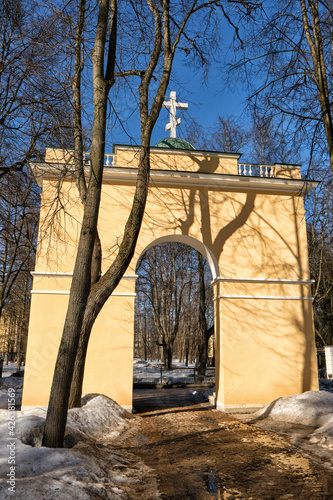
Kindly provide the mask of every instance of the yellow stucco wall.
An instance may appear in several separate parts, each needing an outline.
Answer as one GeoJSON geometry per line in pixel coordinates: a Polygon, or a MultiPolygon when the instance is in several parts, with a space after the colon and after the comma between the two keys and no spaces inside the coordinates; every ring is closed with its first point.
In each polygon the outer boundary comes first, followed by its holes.
{"type": "MultiPolygon", "coordinates": [[[[97,319],[92,332],[86,363],[86,370],[83,387],[83,393],[102,393],[110,396],[120,404],[126,406],[131,406],[132,402],[134,298],[134,280],[125,280],[124,286],[117,289],[117,294],[123,294],[110,297],[97,319]]],[[[31,316],[28,339],[28,346],[24,384],[24,395],[23,406],[46,405],[48,401],[57,351],[59,346],[69,295],[64,293],[65,283],[71,280],[67,278],[40,277],[34,278],[34,285],[31,306],[31,316]],[[51,293],[37,293],[42,291],[51,293]]]]}
{"type": "MultiPolygon", "coordinates": [[[[222,408],[240,405],[267,404],[275,398],[318,388],[310,294],[308,261],[303,199],[285,188],[289,181],[300,179],[299,169],[275,166],[275,175],[287,182],[278,189],[275,182],[265,179],[254,185],[251,179],[237,176],[237,155],[159,151],[152,150],[152,174],[144,219],[135,254],[123,280],[103,309],[94,327],[89,345],[83,392],[100,392],[108,395],[123,405],[130,407],[132,400],[133,325],[135,270],[138,259],[147,247],[161,238],[168,238],[189,243],[210,256],[214,268],[215,326],[217,353],[217,403],[222,408]],[[179,181],[167,176],[170,171],[189,172],[189,177],[179,181]],[[164,170],[167,181],[153,174],[164,170]],[[231,186],[223,181],[238,181],[231,186]]],[[[43,190],[39,240],[34,281],[23,400],[23,406],[47,404],[57,348],[65,315],[82,211],[74,181],[69,178],[62,181],[59,202],[52,201],[59,195],[58,180],[51,177],[49,168],[43,176],[43,190]]],[[[107,269],[116,254],[132,201],[135,187],[132,179],[121,176],[123,171],[137,167],[138,149],[121,147],[117,150],[114,162],[118,170],[108,169],[103,184],[99,222],[99,230],[103,251],[103,272],[107,269]]],[[[62,162],[58,151],[54,161],[62,162]]],[[[49,152],[49,162],[53,155],[49,152]]]]}
{"type": "Polygon", "coordinates": [[[218,389],[217,399],[223,406],[245,404],[252,405],[268,403],[277,398],[310,390],[318,390],[317,365],[313,340],[312,300],[306,300],[310,295],[309,285],[282,285],[274,283],[229,283],[219,282],[214,286],[218,289],[217,296],[221,297],[218,303],[220,326],[220,370],[223,374],[223,382],[218,389]]]}

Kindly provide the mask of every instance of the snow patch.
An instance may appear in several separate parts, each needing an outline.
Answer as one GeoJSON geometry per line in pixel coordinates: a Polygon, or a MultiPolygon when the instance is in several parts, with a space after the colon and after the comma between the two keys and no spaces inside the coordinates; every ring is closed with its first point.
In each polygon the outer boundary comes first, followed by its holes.
{"type": "Polygon", "coordinates": [[[269,429],[292,436],[295,443],[299,443],[304,448],[308,447],[307,443],[328,450],[333,450],[333,393],[324,391],[309,391],[304,393],[278,399],[274,401],[266,407],[253,414],[242,417],[236,417],[241,420],[255,425],[262,428],[269,429]],[[300,428],[302,428],[302,440],[299,439],[300,433],[300,428]]]}
{"type": "Polygon", "coordinates": [[[126,424],[129,419],[133,418],[133,415],[128,412],[110,398],[102,395],[91,394],[87,395],[82,398],[82,404],[81,408],[76,408],[69,410],[67,422],[67,431],[71,431],[78,432],[94,439],[98,439],[102,437],[107,437],[122,429],[126,424]]]}
{"type": "Polygon", "coordinates": [[[333,394],[325,391],[308,391],[304,393],[277,399],[269,405],[255,413],[254,416],[259,417],[269,417],[274,420],[315,427],[321,427],[331,419],[333,410],[333,394]]]}
{"type": "Polygon", "coordinates": [[[176,360],[173,360],[173,365],[174,369],[169,371],[164,369],[163,363],[138,359],[133,361],[133,379],[135,386],[145,385],[156,386],[162,386],[169,387],[173,386],[200,385],[214,385],[215,379],[215,368],[207,368],[205,377],[199,377],[195,369],[195,364],[191,364],[186,367],[184,363],[180,363],[176,360]]]}
{"type": "Polygon", "coordinates": [[[18,408],[21,404],[23,384],[23,378],[21,377],[7,376],[0,379],[0,409],[8,409],[8,389],[11,388],[15,390],[15,403],[18,408]]]}
{"type": "Polygon", "coordinates": [[[66,429],[66,438],[67,444],[75,445],[71,448],[53,449],[41,447],[42,434],[45,423],[46,407],[36,408],[32,410],[15,412],[15,436],[9,436],[8,424],[10,412],[0,409],[0,499],[8,499],[13,497],[13,493],[8,490],[7,477],[9,470],[8,457],[9,451],[7,445],[13,441],[15,450],[15,498],[22,500],[34,500],[38,498],[47,498],[52,500],[58,498],[84,500],[94,498],[105,498],[126,499],[131,497],[130,492],[141,476],[147,481],[148,469],[136,456],[135,460],[123,451],[119,451],[112,443],[111,438],[128,426],[131,418],[135,418],[111,399],[101,395],[88,395],[83,400],[83,407],[69,410],[68,423],[66,429]]]}

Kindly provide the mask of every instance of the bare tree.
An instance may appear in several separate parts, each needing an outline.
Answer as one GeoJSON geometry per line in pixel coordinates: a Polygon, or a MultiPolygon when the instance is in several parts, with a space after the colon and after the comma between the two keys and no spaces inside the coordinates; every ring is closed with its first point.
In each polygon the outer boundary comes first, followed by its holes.
{"type": "MultiPolygon", "coordinates": [[[[302,153],[307,155],[309,164],[308,175],[314,174],[318,179],[323,179],[321,187],[307,197],[308,240],[310,253],[310,265],[311,277],[317,281],[313,287],[315,325],[318,343],[322,344],[330,341],[332,334],[331,328],[333,295],[332,291],[331,270],[332,243],[331,239],[332,225],[331,181],[333,170],[333,140],[332,107],[333,97],[331,84],[333,64],[332,48],[333,34],[332,2],[328,0],[300,0],[296,1],[280,0],[274,2],[266,2],[267,9],[257,13],[256,22],[251,26],[246,26],[248,33],[238,68],[246,69],[249,84],[252,89],[251,101],[261,122],[277,123],[284,135],[279,134],[275,126],[274,144],[283,144],[284,153],[299,149],[302,153]]],[[[280,156],[279,161],[290,160],[291,154],[276,154],[275,149],[270,147],[276,156],[280,156]]]]}
{"type": "Polygon", "coordinates": [[[219,115],[212,126],[206,130],[194,119],[188,120],[186,127],[186,139],[197,149],[230,152],[241,152],[245,145],[248,143],[250,134],[242,124],[231,116],[225,117],[219,115]]]}
{"type": "MultiPolygon", "coordinates": [[[[184,357],[188,363],[190,352],[193,360],[197,359],[197,364],[200,368],[200,374],[204,374],[207,361],[207,343],[214,330],[213,321],[213,307],[211,282],[212,278],[208,264],[196,250],[186,245],[178,243],[163,243],[147,251],[140,261],[137,270],[139,277],[137,284],[137,290],[136,311],[138,315],[144,311],[145,317],[144,325],[146,329],[151,318],[154,328],[150,330],[150,341],[162,348],[164,365],[167,370],[172,369],[172,360],[175,356],[179,358],[184,357]]],[[[135,337],[139,332],[135,330],[135,337]]]]}
{"type": "Polygon", "coordinates": [[[185,125],[185,138],[195,149],[200,150],[207,150],[211,147],[207,143],[207,131],[193,118],[187,118],[185,125]]]}
{"type": "Polygon", "coordinates": [[[206,285],[205,280],[204,260],[200,252],[196,252],[198,271],[199,290],[198,319],[198,338],[197,342],[198,358],[197,363],[198,375],[204,376],[206,372],[207,361],[208,357],[208,345],[209,339],[214,333],[214,325],[211,325],[208,329],[207,314],[206,285]]]}
{"type": "Polygon", "coordinates": [[[261,117],[279,116],[285,140],[289,139],[291,146],[294,138],[301,138],[304,149],[306,140],[310,156],[317,147],[321,147],[322,151],[326,150],[330,162],[331,172],[333,172],[333,133],[331,105],[332,101],[332,90],[329,83],[332,73],[332,20],[330,0],[319,2],[315,0],[279,0],[264,2],[264,9],[256,11],[255,22],[244,24],[246,34],[242,49],[242,56],[232,69],[240,69],[244,78],[244,70],[251,92],[250,100],[260,112],[261,117]]]}
{"type": "Polygon", "coordinates": [[[184,245],[174,244],[166,244],[151,248],[143,258],[140,263],[139,270],[144,270],[144,275],[140,278],[141,287],[141,291],[144,295],[146,307],[146,310],[151,312],[153,318],[155,330],[155,343],[162,348],[164,365],[167,370],[172,369],[173,347],[181,325],[181,318],[184,313],[186,289],[189,285],[188,277],[186,271],[188,267],[188,259],[184,250],[184,245]]]}
{"type": "Polygon", "coordinates": [[[29,312],[31,279],[30,270],[34,264],[36,242],[37,238],[39,203],[39,193],[32,178],[19,172],[12,171],[0,179],[0,302],[1,342],[1,349],[6,361],[16,355],[20,359],[25,352],[29,312]]]}
{"type": "MultiPolygon", "coordinates": [[[[121,279],[132,258],[140,228],[146,200],[150,166],[149,157],[151,133],[160,112],[169,81],[175,53],[181,38],[202,57],[201,53],[196,43],[184,33],[191,16],[213,3],[209,2],[185,2],[182,11],[176,10],[173,16],[170,12],[169,1],[163,0],[162,4],[156,4],[151,0],[147,0],[149,18],[153,19],[154,26],[152,51],[146,55],[144,40],[142,46],[145,64],[142,70],[121,71],[121,75],[139,76],[140,80],[139,91],[140,103],[141,147],[135,194],[131,210],[117,256],[108,270],[95,284],[91,285],[91,271],[93,250],[96,239],[96,228],[98,216],[104,159],[107,105],[109,92],[113,84],[115,75],[114,67],[115,63],[117,22],[118,17],[116,0],[100,0],[94,48],[92,56],[93,68],[94,114],[90,159],[90,175],[84,202],[84,211],[66,318],[62,338],[56,363],[43,440],[44,445],[54,447],[62,446],[67,414],[67,410],[74,367],[76,362],[71,394],[71,405],[80,405],[85,356],[90,333],[95,320],[104,304],[121,279]],[[154,86],[153,96],[149,99],[152,82],[154,86]]],[[[84,9],[81,1],[79,9],[84,9]]]]}
{"type": "Polygon", "coordinates": [[[0,168],[0,178],[10,171],[15,170],[24,171],[23,167],[27,164],[29,160],[41,157],[44,147],[45,141],[60,143],[64,134],[68,139],[67,131],[70,127],[66,93],[66,85],[60,79],[59,65],[61,59],[55,39],[57,20],[51,15],[46,15],[40,4],[34,0],[3,0],[0,5],[0,168]]]}
{"type": "MultiPolygon", "coordinates": [[[[62,447],[67,415],[67,410],[76,352],[78,346],[82,322],[89,295],[91,282],[91,269],[92,257],[96,233],[104,160],[107,102],[109,92],[114,80],[114,67],[116,46],[117,6],[114,1],[101,0],[99,7],[94,50],[92,55],[93,65],[94,121],[91,151],[90,155],[91,167],[88,185],[85,193],[84,210],[76,260],[73,275],[68,308],[54,373],[43,440],[43,445],[51,447],[62,447]],[[105,49],[107,48],[107,64],[104,70],[105,49]],[[108,43],[107,41],[108,29],[111,25],[108,43]]],[[[80,2],[80,10],[83,15],[85,7],[83,2],[80,2]]]]}
{"type": "Polygon", "coordinates": [[[314,171],[312,175],[321,180],[321,184],[307,196],[305,200],[307,213],[307,226],[309,253],[309,258],[311,278],[316,280],[312,287],[314,318],[317,346],[329,345],[333,344],[333,243],[332,239],[333,229],[332,196],[332,183],[329,172],[324,172],[321,167],[320,157],[316,161],[317,165],[313,166],[314,171]]]}
{"type": "Polygon", "coordinates": [[[7,302],[14,300],[14,296],[18,294],[19,282],[26,280],[22,277],[27,274],[32,266],[34,258],[38,224],[39,196],[33,179],[27,176],[23,176],[16,172],[11,172],[1,180],[0,207],[0,319],[7,302]]]}
{"type": "Polygon", "coordinates": [[[311,76],[316,88],[321,112],[320,120],[322,121],[324,127],[329,154],[332,174],[333,172],[333,124],[331,107],[332,99],[326,71],[327,58],[325,52],[325,48],[327,51],[327,41],[326,36],[329,35],[329,50],[331,55],[332,35],[331,1],[321,3],[326,11],[320,11],[319,8],[318,0],[300,0],[302,12],[302,20],[307,44],[310,51],[312,61],[311,76]],[[322,26],[328,23],[331,29],[326,29],[322,30],[322,26]]]}
{"type": "Polygon", "coordinates": [[[209,134],[208,145],[210,149],[227,152],[241,152],[248,142],[249,140],[249,133],[240,122],[240,119],[238,122],[230,116],[225,118],[219,115],[212,128],[209,129],[209,134]]]}

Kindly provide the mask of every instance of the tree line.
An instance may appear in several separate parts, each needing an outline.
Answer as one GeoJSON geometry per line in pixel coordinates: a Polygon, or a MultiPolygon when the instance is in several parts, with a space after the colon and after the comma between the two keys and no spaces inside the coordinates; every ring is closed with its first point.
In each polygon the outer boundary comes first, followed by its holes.
{"type": "MultiPolygon", "coordinates": [[[[196,249],[181,243],[164,243],[156,246],[147,251],[141,258],[137,266],[138,279],[136,286],[137,297],[135,303],[134,347],[136,356],[153,360],[163,360],[166,369],[172,369],[172,359],[177,358],[187,365],[195,361],[200,375],[204,375],[208,360],[208,343],[214,332],[214,324],[212,276],[208,263],[196,249]]],[[[213,345],[210,355],[213,357],[213,345]]]]}

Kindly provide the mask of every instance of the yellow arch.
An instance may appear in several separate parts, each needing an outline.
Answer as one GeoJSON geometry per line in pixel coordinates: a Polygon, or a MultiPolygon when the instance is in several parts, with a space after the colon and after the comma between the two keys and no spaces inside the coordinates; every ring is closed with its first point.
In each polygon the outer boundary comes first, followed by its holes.
{"type": "Polygon", "coordinates": [[[220,276],[219,268],[218,263],[214,255],[210,249],[203,243],[195,238],[185,235],[167,235],[156,239],[146,246],[139,256],[137,263],[143,255],[151,248],[159,244],[170,242],[176,242],[186,244],[192,247],[202,254],[207,261],[210,267],[213,279],[214,280],[220,276]]]}

